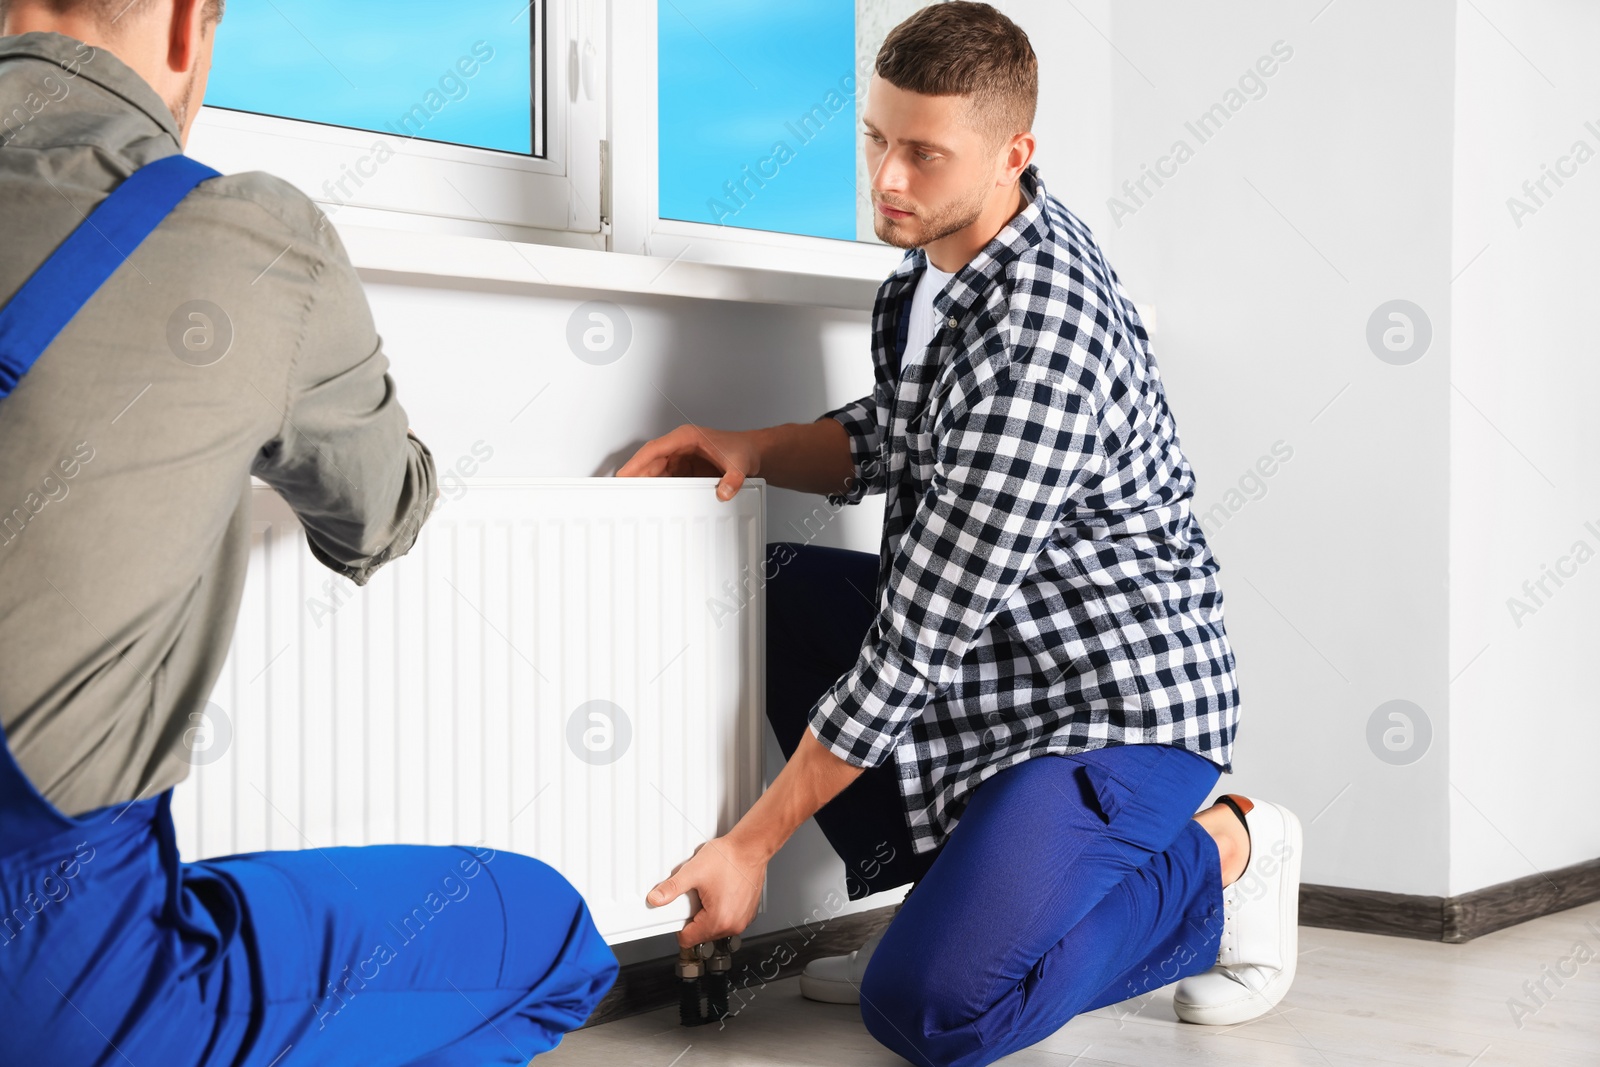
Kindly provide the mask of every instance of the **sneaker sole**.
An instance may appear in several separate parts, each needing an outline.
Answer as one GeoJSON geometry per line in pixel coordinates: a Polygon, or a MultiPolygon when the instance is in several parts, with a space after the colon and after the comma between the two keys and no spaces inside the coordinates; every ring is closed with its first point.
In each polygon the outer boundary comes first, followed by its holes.
{"type": "Polygon", "coordinates": [[[827,1003],[855,1005],[859,1003],[859,990],[849,983],[816,978],[802,972],[799,983],[800,993],[807,999],[827,1003]]]}

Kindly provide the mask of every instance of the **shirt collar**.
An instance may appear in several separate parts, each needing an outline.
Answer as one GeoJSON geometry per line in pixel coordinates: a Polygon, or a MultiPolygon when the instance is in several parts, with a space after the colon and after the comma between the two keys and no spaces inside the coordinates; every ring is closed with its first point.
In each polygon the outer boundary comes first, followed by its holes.
{"type": "Polygon", "coordinates": [[[174,116],[168,106],[145,80],[105,48],[96,48],[67,35],[54,32],[32,32],[23,34],[0,37],[0,61],[18,57],[29,57],[53,63],[65,71],[67,77],[80,77],[119,97],[146,115],[170,136],[178,151],[182,150],[181,136],[174,116]]]}

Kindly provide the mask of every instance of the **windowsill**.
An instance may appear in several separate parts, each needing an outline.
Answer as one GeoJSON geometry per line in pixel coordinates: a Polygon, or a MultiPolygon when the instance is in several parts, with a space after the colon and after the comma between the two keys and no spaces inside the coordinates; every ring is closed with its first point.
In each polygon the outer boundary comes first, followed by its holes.
{"type": "Polygon", "coordinates": [[[868,257],[800,257],[776,247],[768,255],[744,256],[742,265],[697,262],[692,254],[669,258],[443,233],[425,233],[341,222],[334,221],[351,259],[366,281],[430,281],[446,284],[475,281],[535,290],[553,288],[871,311],[878,286],[892,267],[876,272],[877,262],[868,257]]]}

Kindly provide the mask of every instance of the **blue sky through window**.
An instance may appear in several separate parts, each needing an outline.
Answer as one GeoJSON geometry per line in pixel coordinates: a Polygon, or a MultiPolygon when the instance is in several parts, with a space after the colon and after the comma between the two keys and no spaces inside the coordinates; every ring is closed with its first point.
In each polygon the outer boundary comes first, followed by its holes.
{"type": "Polygon", "coordinates": [[[752,3],[742,0],[659,0],[660,212],[662,218],[850,240],[856,238],[855,0],[804,0],[752,3]]]}
{"type": "Polygon", "coordinates": [[[231,0],[220,25],[205,104],[416,138],[526,154],[532,153],[532,12],[525,0],[456,0],[449,4],[409,0],[231,0]]]}

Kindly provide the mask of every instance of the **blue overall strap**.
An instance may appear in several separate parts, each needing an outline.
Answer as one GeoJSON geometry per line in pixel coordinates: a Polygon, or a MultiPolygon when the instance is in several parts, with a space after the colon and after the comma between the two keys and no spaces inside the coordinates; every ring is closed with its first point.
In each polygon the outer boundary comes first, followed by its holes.
{"type": "Polygon", "coordinates": [[[179,153],[145,165],[128,177],[79,225],[0,310],[0,398],[7,396],[66,325],[138,246],[197,184],[220,173],[179,153]]]}

